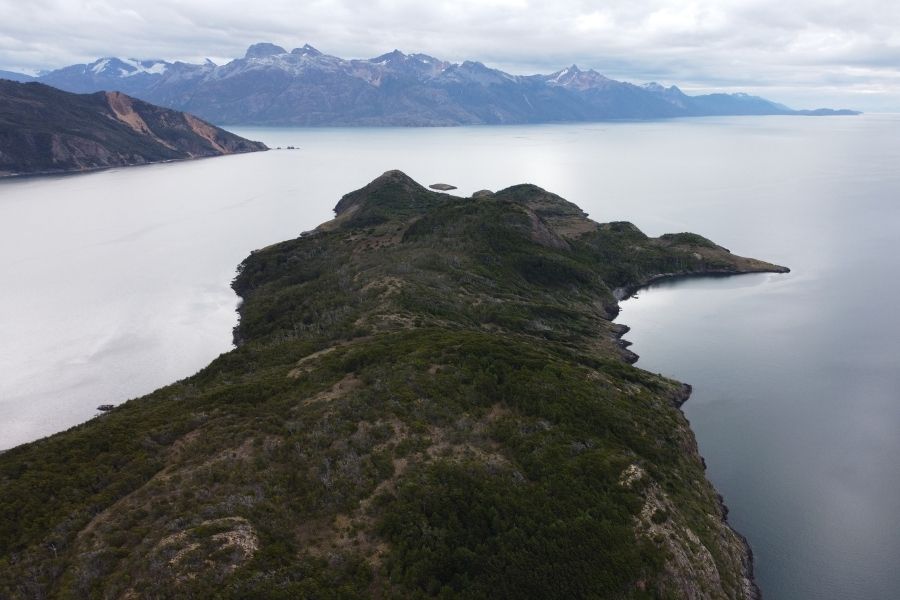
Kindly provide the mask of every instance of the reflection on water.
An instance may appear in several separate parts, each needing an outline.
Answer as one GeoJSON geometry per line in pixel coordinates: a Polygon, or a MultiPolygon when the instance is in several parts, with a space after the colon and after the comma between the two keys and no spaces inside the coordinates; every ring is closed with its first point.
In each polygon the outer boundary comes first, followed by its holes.
{"type": "MultiPolygon", "coordinates": [[[[840,282],[851,275],[846,265],[836,265],[821,276],[838,288],[806,303],[808,289],[819,289],[824,282],[793,275],[753,275],[711,280],[686,280],[654,286],[624,304],[619,320],[631,326],[632,350],[641,355],[638,367],[675,376],[694,385],[693,396],[683,407],[700,442],[711,479],[725,495],[732,524],[749,537],[755,551],[760,582],[767,598],[887,598],[900,588],[900,578],[893,566],[900,555],[900,529],[896,528],[900,494],[900,472],[896,458],[900,449],[900,379],[895,358],[900,355],[895,323],[880,322],[887,315],[841,312],[859,291],[840,282]]],[[[886,294],[896,283],[873,285],[886,294]]]]}
{"type": "Polygon", "coordinates": [[[298,149],[68,176],[0,181],[0,415],[0,449],[69,427],[93,415],[97,405],[123,401],[190,374],[230,347],[237,299],[227,285],[249,250],[293,237],[329,218],[339,197],[389,169],[400,168],[425,185],[440,181],[458,186],[460,195],[528,181],[577,203],[597,221],[630,220],[651,235],[694,230],[738,252],[792,267],[792,274],[671,282],[640,292],[638,300],[625,302],[619,321],[629,324],[639,365],[694,384],[694,395],[684,408],[694,426],[712,478],[732,509],[730,519],[755,547],[760,581],[767,599],[886,599],[900,589],[900,461],[900,367],[900,326],[895,307],[898,289],[900,119],[867,115],[859,118],[762,117],[690,119],[653,123],[426,129],[246,129],[238,132],[273,146],[298,145],[298,149]]]}

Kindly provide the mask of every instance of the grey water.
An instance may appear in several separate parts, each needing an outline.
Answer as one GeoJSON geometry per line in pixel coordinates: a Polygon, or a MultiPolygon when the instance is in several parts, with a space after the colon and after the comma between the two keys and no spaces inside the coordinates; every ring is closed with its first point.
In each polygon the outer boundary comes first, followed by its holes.
{"type": "Polygon", "coordinates": [[[619,321],[628,324],[640,366],[693,384],[695,392],[684,408],[696,433],[711,478],[731,509],[729,520],[753,545],[759,582],[767,600],[871,599],[895,597],[900,590],[900,359],[900,169],[900,116],[867,115],[847,118],[764,117],[684,119],[664,122],[424,129],[235,129],[238,133],[277,146],[294,145],[297,149],[73,175],[0,181],[0,450],[54,433],[93,417],[99,404],[121,402],[191,374],[230,348],[237,301],[228,284],[248,251],[300,234],[329,218],[337,199],[389,169],[401,169],[425,185],[439,181],[457,185],[459,195],[531,181],[580,205],[597,221],[630,220],[650,234],[697,231],[737,253],[790,266],[793,273],[682,281],[654,286],[625,303],[619,321]]]}

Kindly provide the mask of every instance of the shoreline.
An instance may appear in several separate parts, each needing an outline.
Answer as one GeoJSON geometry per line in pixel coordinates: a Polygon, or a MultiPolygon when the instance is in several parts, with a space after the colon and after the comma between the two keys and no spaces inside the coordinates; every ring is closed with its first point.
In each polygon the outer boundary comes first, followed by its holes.
{"type": "Polygon", "coordinates": [[[616,317],[619,311],[618,302],[626,300],[642,289],[663,281],[673,281],[697,278],[721,278],[758,273],[786,274],[791,272],[790,268],[774,264],[774,269],[765,268],[740,270],[712,269],[688,273],[663,273],[652,275],[638,283],[616,288],[612,292],[616,300],[616,317]]]}
{"type": "Polygon", "coordinates": [[[235,151],[223,154],[214,154],[202,156],[195,156],[137,163],[126,163],[118,165],[109,165],[76,169],[68,169],[50,170],[26,173],[12,172],[0,172],[0,181],[9,180],[19,180],[31,178],[67,176],[93,173],[122,168],[142,167],[165,164],[187,162],[220,157],[271,151],[268,147],[264,149],[235,151]]]}
{"type": "MultiPolygon", "coordinates": [[[[716,270],[683,274],[670,273],[653,275],[637,284],[614,289],[613,294],[616,299],[615,314],[610,320],[613,326],[612,330],[624,361],[634,366],[641,356],[629,349],[633,343],[622,338],[632,329],[627,324],[614,322],[621,312],[620,302],[637,298],[633,294],[658,282],[711,277],[727,277],[757,273],[772,273],[783,274],[790,273],[790,269],[781,265],[776,269],[736,271],[716,270]]],[[[753,549],[747,537],[731,525],[727,518],[730,510],[725,502],[724,496],[713,486],[722,517],[722,522],[733,533],[745,549],[741,561],[741,570],[749,586],[746,590],[748,598],[752,600],[762,600],[763,596],[754,574],[754,556],[753,549]]],[[[688,401],[693,392],[693,385],[679,381],[681,388],[672,398],[673,405],[681,411],[682,406],[688,401]]],[[[697,454],[706,472],[706,462],[697,447],[697,454]]],[[[696,440],[696,435],[691,427],[691,432],[696,440]]]]}

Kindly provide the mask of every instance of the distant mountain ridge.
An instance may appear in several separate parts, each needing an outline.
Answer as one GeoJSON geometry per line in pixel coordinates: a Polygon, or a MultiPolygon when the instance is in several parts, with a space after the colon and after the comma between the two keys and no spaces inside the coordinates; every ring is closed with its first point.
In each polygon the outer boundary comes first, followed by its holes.
{"type": "Polygon", "coordinates": [[[36,79],[29,75],[21,73],[3,70],[0,70],[0,79],[4,79],[19,82],[24,82],[33,81],[36,79]]]}
{"type": "Polygon", "coordinates": [[[89,64],[75,65],[44,74],[37,81],[69,91],[83,93],[114,89],[166,107],[187,111],[219,124],[326,126],[430,126],[633,120],[709,115],[858,114],[848,110],[797,111],[763,98],[742,94],[716,94],[688,96],[675,86],[665,87],[655,83],[639,85],[613,80],[593,70],[581,70],[575,65],[547,75],[512,75],[477,62],[450,63],[424,54],[405,54],[397,50],[374,58],[348,60],[322,53],[308,44],[290,51],[269,42],[251,45],[244,57],[220,66],[208,61],[202,64],[105,57],[89,64]]]}
{"type": "Polygon", "coordinates": [[[189,114],[159,107],[118,92],[99,92],[91,94],[73,94],[39,83],[22,83],[0,80],[0,177],[11,175],[64,172],[265,150],[265,144],[250,141],[211,125],[189,114]]]}

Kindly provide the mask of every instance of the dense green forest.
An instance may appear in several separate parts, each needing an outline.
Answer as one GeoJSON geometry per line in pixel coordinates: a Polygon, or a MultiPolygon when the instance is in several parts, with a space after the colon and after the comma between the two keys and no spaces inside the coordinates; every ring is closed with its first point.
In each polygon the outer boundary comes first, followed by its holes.
{"type": "Polygon", "coordinates": [[[594,224],[576,206],[535,186],[522,185],[478,198],[461,198],[426,190],[400,172],[389,172],[339,202],[334,220],[297,238],[254,252],[241,265],[233,287],[242,297],[236,347],[195,375],[65,432],[0,454],[0,598],[755,598],[747,547],[727,525],[716,493],[707,481],[692,433],[678,407],[688,393],[682,384],[633,367],[619,338],[625,328],[610,321],[617,314],[616,289],[629,290],[660,275],[784,271],[781,267],[737,256],[693,233],[650,238],[628,223],[594,224]]]}

